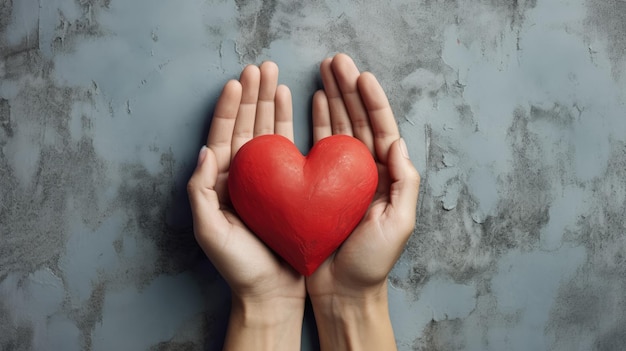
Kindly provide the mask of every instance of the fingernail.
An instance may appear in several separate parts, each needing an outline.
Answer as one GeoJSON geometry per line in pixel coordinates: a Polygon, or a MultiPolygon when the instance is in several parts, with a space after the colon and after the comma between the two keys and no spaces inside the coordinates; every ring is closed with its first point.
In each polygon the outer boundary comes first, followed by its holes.
{"type": "Polygon", "coordinates": [[[197,162],[197,166],[200,166],[203,162],[205,160],[208,149],[206,145],[203,145],[199,153],[197,162]]]}
{"type": "Polygon", "coordinates": [[[407,159],[411,159],[410,158],[408,151],[407,146],[404,139],[402,138],[400,138],[400,147],[402,155],[407,159]]]}

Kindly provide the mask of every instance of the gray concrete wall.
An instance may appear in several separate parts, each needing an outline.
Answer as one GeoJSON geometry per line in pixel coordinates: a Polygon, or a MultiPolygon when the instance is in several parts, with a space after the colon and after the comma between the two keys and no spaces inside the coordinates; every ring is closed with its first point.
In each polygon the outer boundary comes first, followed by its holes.
{"type": "MultiPolygon", "coordinates": [[[[291,1],[149,0],[0,0],[0,350],[216,350],[222,341],[228,310],[228,289],[194,243],[185,188],[220,87],[246,64],[271,59],[281,66],[281,81],[293,88],[298,144],[303,152],[310,146],[309,114],[311,95],[318,86],[317,65],[325,57],[339,51],[349,53],[362,68],[376,73],[389,95],[399,124],[423,180],[416,231],[390,277],[391,314],[400,350],[621,350],[626,343],[626,4],[625,0],[491,0],[291,1]]],[[[307,323],[303,349],[313,349],[313,331],[307,323]]]]}

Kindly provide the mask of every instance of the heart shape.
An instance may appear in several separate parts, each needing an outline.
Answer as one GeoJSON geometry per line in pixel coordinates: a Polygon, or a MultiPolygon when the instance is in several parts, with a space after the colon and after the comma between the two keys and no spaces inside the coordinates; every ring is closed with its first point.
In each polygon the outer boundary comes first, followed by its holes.
{"type": "Polygon", "coordinates": [[[301,274],[309,276],[340,246],[362,219],[372,200],[378,183],[377,167],[371,153],[361,141],[347,135],[336,135],[325,138],[317,142],[305,158],[291,141],[279,135],[264,135],[252,139],[241,147],[231,162],[228,180],[228,188],[233,207],[246,225],[267,245],[284,259],[301,274]]]}

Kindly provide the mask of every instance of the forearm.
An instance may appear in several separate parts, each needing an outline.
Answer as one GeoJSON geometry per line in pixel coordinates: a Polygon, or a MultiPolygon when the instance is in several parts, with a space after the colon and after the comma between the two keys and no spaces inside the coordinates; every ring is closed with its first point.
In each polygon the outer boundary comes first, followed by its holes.
{"type": "Polygon", "coordinates": [[[304,311],[304,302],[297,299],[284,301],[258,302],[245,301],[237,297],[233,297],[231,312],[223,350],[228,351],[255,350],[289,351],[300,350],[301,342],[302,323],[304,311]]]}
{"type": "Polygon", "coordinates": [[[341,296],[335,295],[312,298],[312,302],[318,330],[321,351],[346,350],[356,350],[360,351],[375,350],[396,350],[395,340],[389,315],[386,283],[379,291],[361,296],[341,296]]]}

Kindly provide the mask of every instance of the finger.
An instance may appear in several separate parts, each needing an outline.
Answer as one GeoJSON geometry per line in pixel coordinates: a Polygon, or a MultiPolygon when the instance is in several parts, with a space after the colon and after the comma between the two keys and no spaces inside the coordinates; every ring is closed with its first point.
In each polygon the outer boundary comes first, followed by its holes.
{"type": "Polygon", "coordinates": [[[373,74],[365,72],[358,78],[358,88],[366,108],[373,133],[375,154],[380,162],[386,165],[388,152],[392,143],[400,138],[399,131],[388,100],[385,93],[373,74]]]}
{"type": "Polygon", "coordinates": [[[260,71],[258,67],[253,65],[249,65],[245,67],[240,76],[240,80],[242,88],[242,95],[240,104],[238,107],[238,112],[232,138],[232,158],[239,149],[239,148],[253,137],[260,82],[260,71]]]}
{"type": "Polygon", "coordinates": [[[313,138],[315,143],[324,138],[332,135],[332,131],[330,113],[328,100],[324,91],[319,89],[313,96],[312,116],[313,130],[313,138]]]}
{"type": "Polygon", "coordinates": [[[351,124],[354,136],[363,142],[370,150],[373,154],[374,149],[372,132],[366,109],[362,101],[358,88],[357,83],[360,73],[354,62],[348,55],[342,54],[337,54],[332,61],[332,70],[343,99],[351,124]]]}
{"type": "Polygon", "coordinates": [[[218,170],[223,171],[228,170],[230,163],[232,138],[242,93],[242,86],[237,80],[230,80],[224,87],[216,105],[207,142],[207,146],[212,149],[215,155],[218,170]]]}
{"type": "Polygon", "coordinates": [[[195,235],[200,245],[207,253],[212,252],[214,247],[221,247],[230,228],[230,224],[220,209],[220,205],[217,193],[215,189],[218,176],[218,167],[216,155],[210,148],[203,148],[200,153],[199,158],[199,163],[188,183],[187,188],[192,211],[195,235]]]}
{"type": "Polygon", "coordinates": [[[294,141],[293,118],[293,110],[291,93],[288,87],[284,85],[279,85],[276,90],[275,103],[276,111],[274,133],[284,136],[293,142],[294,141]]]}
{"type": "Polygon", "coordinates": [[[334,60],[329,58],[323,61],[320,66],[320,71],[326,96],[328,101],[332,131],[333,134],[344,134],[352,136],[352,127],[344,101],[332,70],[332,61],[334,60]]]}
{"type": "Polygon", "coordinates": [[[278,78],[278,66],[274,63],[270,61],[266,61],[260,66],[261,78],[254,129],[254,136],[274,133],[275,109],[275,96],[277,88],[278,78]]]}
{"type": "Polygon", "coordinates": [[[418,172],[410,161],[408,152],[404,140],[400,138],[392,143],[388,157],[388,165],[389,175],[391,182],[389,197],[390,205],[386,208],[385,213],[392,222],[395,228],[392,232],[401,234],[396,238],[404,243],[414,228],[415,223],[417,202],[420,183],[420,177],[418,172]]]}

